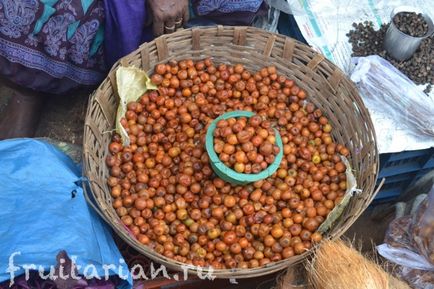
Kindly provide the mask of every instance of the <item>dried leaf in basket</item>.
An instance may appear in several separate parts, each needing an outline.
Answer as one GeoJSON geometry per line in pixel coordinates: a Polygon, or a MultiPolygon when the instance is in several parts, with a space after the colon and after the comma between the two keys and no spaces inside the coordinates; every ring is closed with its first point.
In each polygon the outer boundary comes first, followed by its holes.
{"type": "Polygon", "coordinates": [[[325,221],[321,225],[318,230],[319,232],[324,233],[330,229],[334,223],[342,214],[344,210],[348,204],[352,196],[357,193],[361,191],[357,189],[357,182],[355,177],[353,173],[349,162],[345,157],[341,156],[342,160],[346,166],[346,175],[347,189],[345,194],[342,200],[330,213],[325,221]]]}
{"type": "Polygon", "coordinates": [[[120,134],[122,138],[123,145],[128,146],[130,141],[128,134],[123,127],[120,122],[121,119],[125,114],[127,110],[127,104],[132,101],[139,99],[147,90],[153,90],[158,89],[151,81],[146,72],[142,70],[135,67],[119,67],[116,72],[116,81],[118,90],[118,94],[120,99],[119,104],[117,111],[116,122],[116,132],[120,134]]]}

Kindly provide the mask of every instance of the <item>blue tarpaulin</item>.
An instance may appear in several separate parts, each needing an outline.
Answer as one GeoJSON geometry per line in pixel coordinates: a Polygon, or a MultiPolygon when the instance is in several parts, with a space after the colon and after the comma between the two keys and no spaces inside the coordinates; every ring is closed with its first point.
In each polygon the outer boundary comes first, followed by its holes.
{"type": "MultiPolygon", "coordinates": [[[[47,270],[52,266],[56,265],[56,256],[61,250],[65,250],[69,257],[76,256],[76,264],[82,267],[78,270],[82,275],[87,266],[87,275],[92,274],[92,264],[96,268],[98,275],[104,277],[104,270],[103,265],[109,266],[113,265],[116,269],[109,270],[111,275],[118,274],[120,266],[124,275],[128,269],[112,238],[110,230],[87,204],[80,186],[81,172],[71,159],[51,145],[40,141],[28,139],[0,141],[0,282],[10,279],[10,258],[14,254],[13,265],[19,268],[13,273],[17,276],[24,273],[23,264],[32,264],[42,266],[47,270]]],[[[133,282],[129,279],[129,286],[133,282]]]]}

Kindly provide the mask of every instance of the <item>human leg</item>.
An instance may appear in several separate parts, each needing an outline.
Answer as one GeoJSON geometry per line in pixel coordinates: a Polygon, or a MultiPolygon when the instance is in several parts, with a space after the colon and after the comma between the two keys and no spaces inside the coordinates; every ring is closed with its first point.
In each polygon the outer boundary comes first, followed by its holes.
{"type": "Polygon", "coordinates": [[[12,138],[25,137],[33,137],[40,119],[42,107],[44,100],[44,95],[31,90],[13,85],[6,85],[7,88],[0,90],[5,93],[10,93],[8,102],[0,116],[0,140],[12,138]]]}

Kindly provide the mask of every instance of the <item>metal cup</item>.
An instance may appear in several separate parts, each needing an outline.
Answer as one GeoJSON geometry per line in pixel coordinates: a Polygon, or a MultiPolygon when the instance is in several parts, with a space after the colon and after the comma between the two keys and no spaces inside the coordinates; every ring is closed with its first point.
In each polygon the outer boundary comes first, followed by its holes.
{"type": "Polygon", "coordinates": [[[408,6],[399,6],[392,10],[391,15],[391,19],[389,27],[386,33],[384,43],[384,47],[388,54],[398,61],[408,60],[415,52],[419,47],[422,40],[432,35],[434,31],[434,26],[432,21],[428,15],[424,13],[420,10],[416,8],[408,6]],[[421,13],[428,25],[428,32],[424,36],[418,37],[411,36],[404,33],[399,30],[395,25],[393,20],[394,16],[401,12],[410,12],[421,13]]]}

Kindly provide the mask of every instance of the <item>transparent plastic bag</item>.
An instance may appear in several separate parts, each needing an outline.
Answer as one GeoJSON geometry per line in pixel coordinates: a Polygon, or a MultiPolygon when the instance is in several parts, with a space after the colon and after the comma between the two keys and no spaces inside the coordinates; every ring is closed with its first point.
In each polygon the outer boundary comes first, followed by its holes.
{"type": "Polygon", "coordinates": [[[390,224],[385,237],[385,243],[376,247],[379,254],[390,261],[398,265],[395,273],[404,280],[406,280],[413,288],[420,289],[434,289],[434,192],[434,186],[427,197],[419,205],[414,214],[395,219],[390,224]]]}
{"type": "Polygon", "coordinates": [[[398,218],[392,221],[389,225],[387,232],[386,231],[384,242],[390,246],[397,248],[405,248],[412,247],[411,240],[409,234],[409,229],[411,221],[411,216],[403,216],[405,217],[398,218]]]}
{"type": "Polygon", "coordinates": [[[280,11],[281,11],[287,14],[292,14],[291,8],[287,0],[265,0],[266,3],[271,7],[273,7],[280,11]]]}
{"type": "Polygon", "coordinates": [[[415,135],[426,134],[424,135],[434,136],[434,98],[427,95],[408,78],[387,61],[379,56],[375,55],[365,57],[353,58],[357,65],[351,75],[351,79],[355,82],[364,101],[368,108],[372,108],[376,110],[381,110],[390,116],[396,121],[411,131],[415,135]]]}
{"type": "Polygon", "coordinates": [[[260,28],[277,34],[277,30],[278,22],[280,14],[280,10],[270,6],[267,13],[263,15],[257,15],[253,21],[252,26],[255,27],[260,28]]]}
{"type": "Polygon", "coordinates": [[[417,269],[413,269],[408,267],[400,266],[401,267],[397,268],[397,272],[396,272],[400,277],[408,282],[412,288],[419,289],[433,289],[434,287],[434,272],[430,271],[421,270],[417,269]]]}
{"type": "Polygon", "coordinates": [[[434,266],[434,186],[430,192],[426,199],[420,204],[412,221],[410,229],[410,233],[413,239],[414,244],[416,247],[418,252],[422,255],[434,266]]]}

